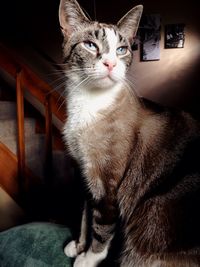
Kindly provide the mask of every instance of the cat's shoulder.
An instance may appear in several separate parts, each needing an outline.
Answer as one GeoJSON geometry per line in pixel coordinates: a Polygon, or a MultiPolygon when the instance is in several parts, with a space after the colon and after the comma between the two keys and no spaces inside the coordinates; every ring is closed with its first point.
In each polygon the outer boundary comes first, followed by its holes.
{"type": "Polygon", "coordinates": [[[169,126],[182,129],[183,131],[186,129],[190,129],[194,134],[194,132],[198,135],[200,136],[200,119],[196,116],[190,112],[187,111],[176,107],[171,107],[163,105],[147,99],[145,98],[140,98],[140,101],[143,108],[151,116],[155,116],[159,118],[161,120],[165,120],[169,126]]]}
{"type": "Polygon", "coordinates": [[[190,118],[196,122],[197,124],[200,123],[200,118],[195,114],[187,110],[182,109],[178,107],[164,105],[146,98],[142,97],[140,97],[140,102],[144,109],[145,109],[148,111],[153,113],[162,115],[163,114],[171,116],[180,116],[188,118],[190,118]]]}
{"type": "MultiPolygon", "coordinates": [[[[147,111],[159,114],[166,113],[177,115],[185,111],[181,109],[173,106],[168,106],[154,101],[143,97],[140,97],[140,102],[144,109],[149,110],[147,111]]],[[[188,113],[188,114],[190,113],[186,112],[184,113],[188,113]]]]}

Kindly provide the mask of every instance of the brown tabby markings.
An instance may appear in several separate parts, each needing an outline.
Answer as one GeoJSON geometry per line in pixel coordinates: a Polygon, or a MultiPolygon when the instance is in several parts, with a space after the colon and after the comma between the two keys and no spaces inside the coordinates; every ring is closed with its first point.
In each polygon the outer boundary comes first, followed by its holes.
{"type": "MultiPolygon", "coordinates": [[[[112,48],[109,41],[109,33],[117,42],[117,46],[126,46],[130,52],[119,59],[118,64],[122,63],[126,72],[132,61],[132,54],[130,50],[131,42],[136,33],[141,13],[141,5],[133,9],[114,26],[89,21],[85,16],[75,0],[61,0],[60,13],[60,21],[64,37],[64,54],[66,62],[68,113],[69,117],[64,130],[66,141],[70,151],[80,164],[85,182],[89,190],[89,200],[84,213],[86,218],[86,209],[91,208],[93,216],[91,243],[87,252],[82,253],[86,243],[82,234],[74,254],[78,254],[73,267],[96,267],[107,255],[107,251],[116,229],[116,222],[119,222],[124,238],[119,263],[121,267],[193,267],[200,266],[200,217],[198,213],[200,198],[200,168],[199,163],[200,137],[200,125],[191,116],[184,112],[161,107],[144,99],[138,99],[123,79],[123,85],[115,81],[119,86],[101,89],[96,85],[98,79],[89,81],[85,85],[83,81],[89,76],[88,69],[92,70],[112,48]],[[98,48],[95,54],[83,48],[83,42],[88,41],[94,43],[98,48]],[[97,101],[104,95],[105,105],[97,101]],[[91,99],[97,104],[99,108],[93,107],[91,99]],[[89,85],[93,83],[92,90],[89,85]],[[78,68],[82,70],[79,74],[78,68]]],[[[72,252],[70,244],[66,253],[72,252]]],[[[82,229],[88,228],[82,222],[82,229]]]]}

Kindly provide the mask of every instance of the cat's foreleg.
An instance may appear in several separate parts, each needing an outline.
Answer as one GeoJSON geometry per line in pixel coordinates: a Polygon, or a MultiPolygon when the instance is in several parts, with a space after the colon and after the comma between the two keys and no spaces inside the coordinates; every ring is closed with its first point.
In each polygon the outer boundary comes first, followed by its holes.
{"type": "Polygon", "coordinates": [[[116,219],[116,212],[114,206],[105,202],[102,206],[102,202],[100,206],[101,207],[95,207],[93,211],[93,223],[92,227],[93,229],[91,245],[86,253],[85,252],[77,256],[77,257],[74,263],[74,267],[97,267],[101,261],[103,261],[107,256],[112,238],[113,238],[114,234],[116,219]]]}
{"type": "Polygon", "coordinates": [[[73,240],[69,243],[68,243],[64,249],[65,254],[69,257],[70,257],[74,258],[85,250],[86,246],[87,237],[88,223],[88,206],[86,200],[84,204],[84,209],[83,211],[81,223],[80,235],[78,240],[73,240]]]}

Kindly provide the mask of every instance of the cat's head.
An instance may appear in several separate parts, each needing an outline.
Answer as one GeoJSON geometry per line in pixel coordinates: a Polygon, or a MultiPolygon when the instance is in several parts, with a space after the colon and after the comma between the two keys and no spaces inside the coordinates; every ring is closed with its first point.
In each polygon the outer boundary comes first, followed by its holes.
{"type": "Polygon", "coordinates": [[[131,46],[137,31],[143,8],[141,5],[137,6],[132,9],[123,17],[119,21],[116,25],[110,25],[89,20],[75,0],[61,0],[59,11],[59,19],[64,38],[63,48],[66,67],[66,74],[73,84],[77,86],[80,84],[89,88],[108,88],[125,80],[126,73],[132,61],[132,55],[131,46]]]}

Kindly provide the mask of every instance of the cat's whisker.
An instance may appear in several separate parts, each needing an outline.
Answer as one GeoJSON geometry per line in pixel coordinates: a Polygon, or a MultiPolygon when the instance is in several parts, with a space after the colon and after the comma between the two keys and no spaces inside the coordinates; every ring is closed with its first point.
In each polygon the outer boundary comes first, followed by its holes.
{"type": "Polygon", "coordinates": [[[70,71],[68,72],[72,71],[71,72],[75,71],[79,71],[80,70],[81,71],[90,70],[93,68],[89,67],[77,68],[72,67],[74,68],[64,70],[67,72],[70,71]]]}
{"type": "Polygon", "coordinates": [[[131,97],[134,97],[135,101],[137,99],[136,94],[134,87],[131,82],[127,79],[124,79],[123,81],[125,85],[125,87],[128,91],[131,97]]]}
{"type": "Polygon", "coordinates": [[[62,70],[55,70],[46,75],[47,76],[51,76],[60,74],[64,74],[65,70],[64,69],[62,70]]]}
{"type": "Polygon", "coordinates": [[[57,109],[58,111],[63,107],[61,106],[65,105],[66,101],[65,97],[64,99],[58,107],[57,109]]]}
{"type": "Polygon", "coordinates": [[[53,92],[57,91],[57,92],[63,88],[61,87],[65,88],[66,84],[66,82],[67,78],[65,77],[61,77],[55,81],[54,81],[49,85],[52,87],[54,87],[46,94],[49,95],[53,93],[53,92]]]}
{"type": "MultiPolygon", "coordinates": [[[[60,94],[56,104],[59,105],[59,103],[62,99],[63,102],[63,98],[65,102],[66,98],[66,92],[64,89],[60,94]]],[[[58,110],[59,110],[59,109],[58,108],[58,110]]]]}
{"type": "Polygon", "coordinates": [[[51,82],[50,85],[54,87],[56,87],[56,85],[62,81],[66,81],[67,80],[66,76],[61,76],[51,82]]]}
{"type": "Polygon", "coordinates": [[[74,86],[73,85],[72,90],[76,90],[79,86],[83,85],[89,78],[88,76],[80,82],[74,86]]]}
{"type": "MultiPolygon", "coordinates": [[[[63,87],[64,90],[66,86],[66,82],[68,81],[68,78],[65,76],[61,76],[63,77],[60,77],[54,81],[52,82],[51,86],[55,87],[49,92],[47,93],[50,94],[54,91],[58,91],[59,90],[63,87]]],[[[83,74],[83,72],[81,73],[82,72],[78,72],[80,77],[81,74],[83,74]]],[[[73,86],[74,84],[75,83],[71,83],[70,86],[73,86]]],[[[76,73],[77,75],[77,72],[76,73]]]]}

